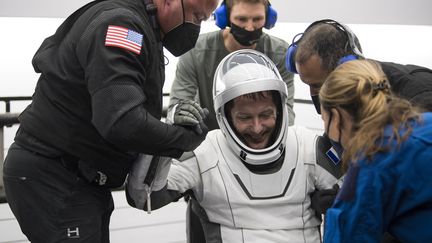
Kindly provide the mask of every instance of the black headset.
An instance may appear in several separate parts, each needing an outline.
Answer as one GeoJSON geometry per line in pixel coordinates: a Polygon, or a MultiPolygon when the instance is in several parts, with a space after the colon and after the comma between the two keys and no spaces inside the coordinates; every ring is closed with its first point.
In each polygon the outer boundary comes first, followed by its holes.
{"type": "Polygon", "coordinates": [[[314,22],[308,26],[304,32],[299,34],[295,35],[292,42],[288,48],[286,55],[285,65],[287,70],[293,73],[298,73],[295,66],[295,55],[297,50],[298,44],[301,40],[304,33],[305,33],[314,26],[320,24],[328,24],[332,26],[342,33],[346,37],[347,41],[346,48],[349,48],[354,54],[347,55],[343,57],[338,61],[338,65],[351,60],[359,59],[359,57],[363,58],[363,53],[362,55],[361,49],[356,43],[357,38],[353,32],[346,26],[334,20],[328,19],[319,20],[314,22]]]}
{"type": "MultiPolygon", "coordinates": [[[[224,0],[221,5],[216,9],[214,13],[215,23],[219,28],[224,29],[231,24],[229,20],[229,13],[226,4],[226,0],[224,0]]],[[[275,24],[277,20],[277,12],[271,5],[269,1],[268,4],[266,12],[266,19],[264,27],[268,29],[271,29],[275,24]]]]}

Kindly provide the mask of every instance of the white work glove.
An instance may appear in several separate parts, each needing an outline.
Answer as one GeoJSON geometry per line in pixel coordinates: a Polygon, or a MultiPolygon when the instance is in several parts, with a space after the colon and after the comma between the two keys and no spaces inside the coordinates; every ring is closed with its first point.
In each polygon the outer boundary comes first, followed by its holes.
{"type": "Polygon", "coordinates": [[[202,134],[203,130],[201,127],[203,120],[208,116],[209,112],[206,108],[202,108],[198,103],[191,100],[180,100],[179,103],[175,104],[172,109],[168,112],[167,119],[168,123],[187,127],[191,127],[197,134],[202,134]]]}

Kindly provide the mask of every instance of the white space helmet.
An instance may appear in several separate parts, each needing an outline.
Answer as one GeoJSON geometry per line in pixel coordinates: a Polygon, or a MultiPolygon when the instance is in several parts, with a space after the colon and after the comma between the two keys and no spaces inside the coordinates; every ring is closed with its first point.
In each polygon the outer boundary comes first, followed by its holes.
{"type": "Polygon", "coordinates": [[[288,114],[286,106],[286,101],[288,94],[287,88],[273,62],[266,56],[262,53],[254,50],[244,49],[230,53],[220,62],[215,73],[213,85],[213,91],[214,107],[218,124],[221,130],[228,142],[229,146],[244,162],[254,165],[261,165],[273,162],[280,158],[285,149],[286,135],[288,128],[288,114]],[[276,125],[271,143],[268,147],[261,149],[253,149],[248,146],[239,138],[227,119],[225,111],[225,104],[231,100],[242,95],[262,91],[269,91],[272,90],[277,91],[280,95],[281,101],[278,110],[276,125]]]}

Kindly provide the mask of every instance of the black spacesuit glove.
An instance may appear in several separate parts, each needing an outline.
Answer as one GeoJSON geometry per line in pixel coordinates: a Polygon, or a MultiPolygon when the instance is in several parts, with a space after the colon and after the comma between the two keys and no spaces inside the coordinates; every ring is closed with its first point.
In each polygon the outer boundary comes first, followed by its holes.
{"type": "Polygon", "coordinates": [[[198,126],[200,127],[200,131],[198,131],[192,127],[188,126],[184,126],[176,124],[172,125],[178,127],[182,129],[184,129],[182,137],[183,145],[183,150],[186,151],[192,151],[201,144],[204,140],[208,132],[208,128],[203,121],[201,121],[198,126]]]}
{"type": "Polygon", "coordinates": [[[173,124],[180,125],[186,127],[190,127],[195,130],[198,134],[202,132],[200,123],[207,117],[209,113],[208,109],[201,107],[197,102],[189,100],[181,100],[176,104],[174,105],[172,109],[168,112],[167,119],[168,124],[173,124]]]}
{"type": "Polygon", "coordinates": [[[402,243],[402,242],[388,232],[384,232],[383,237],[381,239],[381,243],[402,243]]]}
{"type": "Polygon", "coordinates": [[[311,206],[319,216],[326,213],[327,209],[331,207],[334,201],[339,190],[339,188],[338,184],[335,184],[332,189],[319,190],[315,190],[312,194],[311,199],[311,206]]]}

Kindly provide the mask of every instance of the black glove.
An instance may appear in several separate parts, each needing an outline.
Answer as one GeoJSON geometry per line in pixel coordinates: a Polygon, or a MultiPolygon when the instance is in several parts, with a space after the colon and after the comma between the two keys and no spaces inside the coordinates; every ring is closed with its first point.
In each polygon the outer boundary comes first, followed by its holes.
{"type": "Polygon", "coordinates": [[[168,123],[172,124],[184,126],[189,126],[193,128],[196,133],[201,134],[202,132],[202,128],[200,124],[207,116],[210,112],[205,108],[203,109],[198,103],[191,100],[180,100],[173,108],[169,113],[167,117],[168,123]]]}
{"type": "Polygon", "coordinates": [[[402,242],[388,232],[386,232],[383,235],[382,239],[381,237],[381,243],[402,243],[402,242]]]}
{"type": "Polygon", "coordinates": [[[311,206],[320,217],[321,214],[325,214],[327,209],[331,207],[334,201],[339,190],[339,185],[335,184],[332,189],[318,190],[316,190],[312,193],[311,198],[311,206]]]}
{"type": "Polygon", "coordinates": [[[204,140],[208,132],[208,128],[204,123],[202,120],[198,125],[200,128],[200,133],[196,132],[196,130],[189,127],[180,126],[175,124],[173,125],[183,128],[183,143],[182,143],[184,152],[185,151],[192,151],[201,144],[203,140],[204,140]]]}

